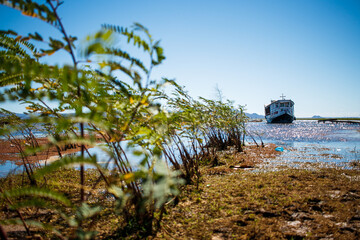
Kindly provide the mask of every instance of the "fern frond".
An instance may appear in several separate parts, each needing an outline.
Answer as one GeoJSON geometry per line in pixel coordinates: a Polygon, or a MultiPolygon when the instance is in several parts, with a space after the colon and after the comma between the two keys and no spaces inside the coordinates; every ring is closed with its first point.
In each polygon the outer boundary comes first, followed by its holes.
{"type": "Polygon", "coordinates": [[[58,210],[59,206],[56,206],[52,203],[54,202],[47,201],[44,199],[37,198],[33,198],[31,199],[27,199],[13,204],[8,207],[12,210],[17,209],[29,207],[35,207],[40,208],[53,209],[58,210]]]}
{"type": "Polygon", "coordinates": [[[116,56],[118,56],[129,61],[130,61],[131,65],[135,64],[137,66],[143,70],[147,75],[149,71],[148,70],[140,60],[136,58],[131,57],[128,53],[119,49],[112,49],[108,48],[106,49],[105,50],[105,54],[110,54],[116,56]]]}
{"type": "Polygon", "coordinates": [[[103,28],[120,34],[127,37],[127,41],[129,44],[131,40],[132,41],[134,46],[140,47],[145,51],[150,52],[151,50],[149,44],[145,41],[138,35],[135,34],[134,31],[129,32],[127,28],[125,28],[108,24],[103,24],[102,27],[103,28]]]}
{"type": "Polygon", "coordinates": [[[26,188],[13,189],[0,194],[0,197],[4,197],[11,198],[25,196],[32,196],[48,198],[59,202],[60,203],[64,204],[66,206],[72,206],[72,202],[67,198],[63,195],[57,192],[47,189],[40,188],[36,187],[24,187],[26,188]]]}
{"type": "Polygon", "coordinates": [[[0,53],[0,63],[1,65],[5,63],[15,62],[19,62],[23,60],[24,57],[23,57],[12,52],[7,51],[3,50],[1,50],[0,53]]]}
{"type": "Polygon", "coordinates": [[[27,41],[21,40],[18,42],[23,45],[29,50],[30,50],[33,56],[35,56],[38,52],[35,46],[31,43],[27,41]]]}
{"type": "Polygon", "coordinates": [[[21,46],[17,40],[4,34],[0,34],[0,47],[6,49],[8,53],[12,53],[18,55],[19,55],[25,58],[30,58],[32,57],[28,54],[27,54],[25,49],[21,47],[21,46]]]}
{"type": "Polygon", "coordinates": [[[122,65],[118,62],[110,61],[106,63],[110,67],[112,71],[116,70],[120,70],[121,71],[127,75],[133,80],[135,81],[139,81],[140,79],[140,74],[136,71],[128,68],[122,65]]]}
{"type": "Polygon", "coordinates": [[[66,156],[57,161],[55,161],[49,165],[46,166],[40,169],[36,172],[36,177],[40,177],[44,175],[64,167],[73,166],[79,164],[87,164],[100,168],[102,167],[97,163],[96,157],[89,158],[85,158],[80,156],[74,157],[68,157],[66,156]]]}
{"type": "Polygon", "coordinates": [[[148,29],[141,24],[137,22],[136,21],[132,27],[135,31],[142,31],[147,34],[150,39],[151,37],[151,36],[148,29]]]}
{"type": "Polygon", "coordinates": [[[154,61],[152,61],[153,65],[156,65],[154,66],[161,64],[164,59],[166,58],[163,53],[163,48],[159,47],[161,46],[155,45],[154,48],[155,51],[157,56],[157,61],[152,60],[154,61]]]}
{"type": "MultiPolygon", "coordinates": [[[[61,239],[65,239],[59,230],[58,230],[54,227],[52,225],[36,221],[32,220],[25,220],[24,222],[28,225],[34,227],[48,231],[49,231],[53,233],[59,237],[61,239]]],[[[23,225],[23,221],[22,221],[19,219],[9,219],[5,220],[1,220],[0,223],[4,225],[23,225]]]]}
{"type": "Polygon", "coordinates": [[[14,74],[10,75],[5,73],[0,73],[0,87],[11,85],[15,85],[23,81],[24,80],[23,75],[24,74],[18,73],[19,74],[14,74]]]}
{"type": "Polygon", "coordinates": [[[50,9],[44,4],[39,4],[35,2],[26,0],[19,0],[13,1],[5,0],[1,0],[0,3],[1,4],[20,11],[24,15],[37,18],[50,24],[58,28],[59,28],[59,24],[57,20],[56,16],[51,9],[50,9]]]}

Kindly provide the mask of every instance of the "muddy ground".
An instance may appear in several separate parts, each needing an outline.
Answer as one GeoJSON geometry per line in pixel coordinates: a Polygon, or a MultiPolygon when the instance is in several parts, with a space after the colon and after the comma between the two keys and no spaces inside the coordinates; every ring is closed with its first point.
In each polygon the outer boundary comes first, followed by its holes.
{"type": "MultiPolygon", "coordinates": [[[[21,156],[20,152],[25,152],[27,147],[31,146],[22,139],[12,139],[11,141],[5,140],[0,140],[0,164],[6,161],[13,161],[17,164],[20,165],[24,164],[24,160],[27,164],[28,162],[33,163],[49,159],[50,157],[59,156],[59,151],[61,155],[63,155],[80,151],[81,147],[74,144],[66,147],[63,146],[58,148],[54,146],[44,149],[46,150],[39,151],[35,154],[26,154],[26,158],[21,156]]],[[[50,143],[49,142],[48,138],[37,138],[33,146],[44,146],[50,143]]]]}
{"type": "MultiPolygon", "coordinates": [[[[265,171],[257,166],[265,160],[270,161],[279,157],[280,153],[275,151],[275,145],[270,144],[264,147],[247,146],[244,153],[237,153],[231,149],[227,151],[219,153],[219,159],[220,165],[214,167],[206,166],[201,168],[202,176],[198,189],[195,185],[182,186],[182,191],[176,205],[172,202],[168,203],[165,215],[161,224],[161,228],[152,239],[310,239],[360,239],[360,173],[359,164],[354,164],[354,169],[347,169],[327,168],[322,165],[317,168],[313,166],[311,170],[287,168],[278,169],[273,171],[269,168],[265,171]]],[[[114,214],[110,205],[104,204],[104,184],[94,184],[99,178],[97,173],[89,170],[86,177],[88,186],[94,192],[88,200],[105,206],[93,227],[98,232],[97,239],[114,239],[119,228],[124,224],[123,220],[114,214]],[[97,189],[92,188],[97,185],[97,189]]],[[[68,169],[48,177],[47,182],[48,186],[67,195],[75,200],[79,198],[79,192],[76,186],[79,180],[77,171],[68,169]]],[[[64,234],[70,229],[66,226],[61,218],[50,211],[36,211],[36,215],[23,211],[24,217],[52,224],[64,234]]],[[[22,239],[26,234],[23,227],[19,225],[6,225],[5,229],[10,239],[22,239]]],[[[16,212],[9,210],[5,205],[1,205],[0,219],[8,219],[16,216],[16,212]]],[[[1,182],[3,189],[22,183],[24,180],[10,178],[1,182]]],[[[33,227],[34,234],[43,239],[50,237],[33,227]]],[[[136,235],[130,235],[129,239],[136,239],[136,235]]]]}
{"type": "MultiPolygon", "coordinates": [[[[255,166],[265,158],[274,158],[273,145],[267,149],[253,149],[250,154],[256,156],[253,166],[244,160],[236,165],[245,167],[233,168],[227,162],[231,154],[224,158],[223,166],[213,168],[203,169],[203,180],[198,190],[191,186],[186,186],[181,195],[180,203],[168,211],[162,225],[162,229],[155,239],[299,239],[360,239],[360,170],[355,168],[350,170],[320,167],[310,170],[285,168],[281,170],[271,171],[260,171],[255,166]]],[[[241,155],[237,155],[239,159],[241,155]]]]}

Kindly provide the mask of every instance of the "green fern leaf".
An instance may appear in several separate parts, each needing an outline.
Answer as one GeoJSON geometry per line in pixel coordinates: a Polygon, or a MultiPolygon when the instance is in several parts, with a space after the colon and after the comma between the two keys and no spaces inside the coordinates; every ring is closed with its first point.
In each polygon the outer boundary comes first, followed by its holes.
{"type": "MultiPolygon", "coordinates": [[[[56,228],[49,224],[44,223],[32,220],[25,220],[25,223],[29,226],[35,227],[41,229],[52,232],[53,233],[59,237],[60,239],[64,239],[64,238],[60,231],[56,229],[56,228]]],[[[7,225],[23,225],[23,222],[19,219],[9,219],[5,220],[1,220],[0,223],[0,224],[7,225]]]]}
{"type": "Polygon", "coordinates": [[[72,206],[72,202],[63,195],[57,192],[52,191],[52,190],[34,187],[26,187],[18,189],[13,189],[0,194],[0,197],[5,197],[10,198],[24,196],[32,196],[48,198],[54,200],[58,201],[66,206],[72,206]]]}
{"type": "Polygon", "coordinates": [[[51,164],[44,167],[40,169],[36,172],[36,177],[40,177],[44,175],[57,170],[61,168],[66,167],[73,166],[79,164],[88,164],[94,166],[98,168],[102,168],[101,167],[97,162],[96,157],[88,158],[84,158],[80,156],[74,157],[70,157],[66,156],[57,161],[51,163],[51,164]]]}
{"type": "Polygon", "coordinates": [[[134,64],[140,68],[147,74],[149,72],[144,65],[139,59],[131,57],[128,53],[119,49],[112,49],[106,48],[104,53],[106,54],[115,55],[113,56],[118,56],[127,60],[130,61],[131,64],[134,64]]]}
{"type": "Polygon", "coordinates": [[[137,35],[135,35],[133,31],[129,32],[127,28],[124,28],[117,26],[107,24],[103,24],[102,27],[104,29],[113,31],[127,37],[127,40],[129,44],[132,40],[135,47],[136,45],[140,48],[141,46],[145,52],[146,51],[150,52],[150,49],[149,44],[144,41],[143,41],[141,37],[137,35]]]}

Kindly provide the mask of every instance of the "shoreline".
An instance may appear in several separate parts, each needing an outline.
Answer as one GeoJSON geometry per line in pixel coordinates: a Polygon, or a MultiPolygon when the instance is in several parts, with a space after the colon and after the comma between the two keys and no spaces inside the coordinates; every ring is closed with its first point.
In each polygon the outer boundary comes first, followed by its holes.
{"type": "MultiPolygon", "coordinates": [[[[27,146],[24,141],[18,140],[16,144],[13,140],[0,140],[0,163],[9,161],[13,162],[17,165],[22,165],[24,164],[23,160],[19,154],[20,153],[20,149],[25,150],[27,146]]],[[[57,160],[60,158],[59,153],[56,147],[53,146],[46,150],[37,152],[35,155],[27,156],[26,161],[33,164],[38,163],[52,162],[57,160]]],[[[76,145],[71,148],[64,150],[60,150],[61,155],[64,156],[68,154],[75,153],[81,151],[81,147],[76,145]]],[[[48,137],[42,137],[40,138],[36,138],[37,143],[41,146],[49,143],[48,137]]],[[[85,146],[89,149],[91,147],[85,146]]]]}
{"type": "MultiPolygon", "coordinates": [[[[243,153],[237,153],[231,148],[219,153],[219,166],[201,166],[202,180],[197,191],[194,185],[184,185],[179,196],[180,203],[167,207],[167,213],[164,217],[161,228],[152,239],[300,239],[315,238],[354,239],[360,235],[360,208],[358,204],[360,199],[360,168],[350,170],[321,167],[311,170],[286,167],[273,171],[259,171],[264,161],[275,161],[283,153],[275,151],[276,144],[266,144],[265,147],[246,146],[243,153]]],[[[79,175],[74,173],[74,169],[63,169],[48,176],[48,182],[51,186],[54,181],[54,187],[75,199],[79,198],[77,188],[67,187],[79,183],[79,175]]],[[[113,236],[119,228],[127,225],[124,221],[105,207],[101,215],[97,220],[95,226],[99,239],[113,236]]],[[[49,221],[63,231],[67,230],[67,225],[54,215],[28,216],[30,220],[49,221]]],[[[104,198],[105,185],[99,185],[92,191],[91,200],[100,205],[107,206],[109,200],[104,198]]],[[[10,236],[26,236],[25,230],[18,225],[6,225],[5,229],[10,236]]],[[[97,170],[85,171],[86,177],[86,188],[91,188],[98,179],[97,170]]],[[[17,176],[13,176],[6,181],[13,179],[21,179],[17,176]]],[[[5,213],[1,213],[0,218],[6,218],[5,213]]],[[[11,216],[16,214],[12,212],[11,216]]]]}

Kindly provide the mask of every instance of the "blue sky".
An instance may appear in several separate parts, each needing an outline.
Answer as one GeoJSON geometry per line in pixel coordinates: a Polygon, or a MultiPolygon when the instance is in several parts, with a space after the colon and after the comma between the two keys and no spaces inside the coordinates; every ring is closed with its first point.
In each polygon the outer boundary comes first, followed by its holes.
{"type": "MultiPolygon", "coordinates": [[[[232,100],[237,104],[246,105],[247,112],[264,114],[264,105],[269,103],[271,99],[278,99],[282,93],[295,102],[295,116],[300,117],[309,117],[316,115],[333,117],[348,116],[360,117],[360,1],[338,0],[230,0],[219,1],[187,0],[178,1],[151,0],[116,1],[76,0],[65,0],[59,11],[69,35],[77,36],[81,41],[85,36],[98,30],[103,22],[128,27],[137,21],[148,28],[155,39],[160,39],[167,58],[165,62],[154,71],[154,78],[167,77],[176,79],[179,84],[185,86],[192,97],[216,98],[216,85],[220,89],[225,97],[232,100]]],[[[0,6],[0,30],[12,29],[21,34],[25,34],[36,31],[44,36],[57,34],[53,28],[38,20],[24,16],[18,12],[4,6],[0,6]]],[[[51,56],[47,61],[60,64],[70,63],[71,59],[63,54],[51,56]]],[[[14,104],[6,106],[11,110],[21,112],[22,108],[14,104]]]]}

